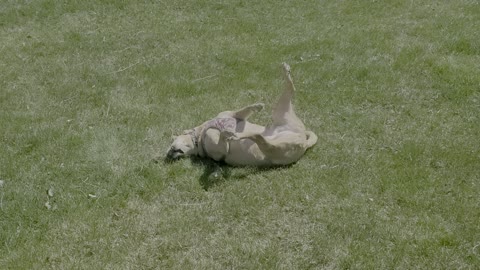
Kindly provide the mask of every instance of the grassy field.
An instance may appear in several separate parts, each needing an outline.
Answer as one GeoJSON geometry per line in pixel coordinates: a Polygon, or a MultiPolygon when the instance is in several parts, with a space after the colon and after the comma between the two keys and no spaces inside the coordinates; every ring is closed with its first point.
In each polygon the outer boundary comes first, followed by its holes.
{"type": "Polygon", "coordinates": [[[40,0],[30,1],[3,0],[0,9],[0,269],[476,269],[480,268],[480,11],[479,1],[402,1],[226,1],[40,0]],[[298,91],[295,103],[301,120],[320,137],[317,145],[292,167],[266,169],[222,167],[220,177],[213,177],[214,163],[205,160],[185,159],[175,163],[154,162],[154,157],[165,154],[172,135],[198,124],[221,111],[265,101],[267,110],[253,117],[253,122],[268,123],[271,104],[281,90],[280,62],[290,63],[298,91]]]}

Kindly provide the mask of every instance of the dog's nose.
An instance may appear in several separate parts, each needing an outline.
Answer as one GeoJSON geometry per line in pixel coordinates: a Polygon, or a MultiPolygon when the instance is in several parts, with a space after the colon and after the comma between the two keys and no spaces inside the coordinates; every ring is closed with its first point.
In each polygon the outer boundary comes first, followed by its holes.
{"type": "Polygon", "coordinates": [[[167,158],[168,158],[172,159],[174,155],[175,151],[174,153],[175,149],[172,148],[171,147],[167,153],[167,158]]]}
{"type": "Polygon", "coordinates": [[[176,149],[172,148],[167,152],[167,158],[173,159],[177,159],[183,155],[184,153],[184,151],[180,149],[176,149]]]}

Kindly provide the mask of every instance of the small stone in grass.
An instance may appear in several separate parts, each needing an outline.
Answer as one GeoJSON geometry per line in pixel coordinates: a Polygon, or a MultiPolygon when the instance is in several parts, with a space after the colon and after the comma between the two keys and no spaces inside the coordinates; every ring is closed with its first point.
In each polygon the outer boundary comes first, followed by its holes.
{"type": "Polygon", "coordinates": [[[54,189],[53,188],[49,188],[47,191],[48,198],[49,197],[53,197],[54,195],[54,189]]]}

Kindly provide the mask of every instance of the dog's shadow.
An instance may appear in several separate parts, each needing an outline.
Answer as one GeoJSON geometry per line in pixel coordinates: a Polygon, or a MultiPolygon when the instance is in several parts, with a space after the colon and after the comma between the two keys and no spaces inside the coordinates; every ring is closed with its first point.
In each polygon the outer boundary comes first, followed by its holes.
{"type": "Polygon", "coordinates": [[[203,172],[199,179],[199,182],[203,189],[207,191],[211,188],[215,186],[223,183],[227,181],[232,178],[238,180],[245,179],[253,175],[271,170],[276,170],[290,167],[290,165],[283,166],[265,167],[234,167],[223,162],[218,162],[211,159],[194,156],[190,158],[192,162],[195,166],[200,166],[204,168],[203,172]]]}
{"type": "MultiPolygon", "coordinates": [[[[244,179],[256,174],[272,170],[276,170],[283,169],[291,167],[292,164],[288,165],[267,167],[255,167],[251,166],[243,167],[234,167],[223,162],[218,162],[208,158],[202,158],[195,156],[191,156],[190,159],[193,165],[203,167],[203,172],[199,179],[199,182],[203,189],[207,191],[211,188],[227,181],[232,177],[238,180],[244,179]]],[[[163,160],[165,165],[172,164],[173,160],[166,158],[163,160]]],[[[159,160],[154,161],[157,163],[159,160]]]]}
{"type": "Polygon", "coordinates": [[[211,189],[210,188],[223,182],[230,178],[232,173],[232,169],[233,168],[222,162],[217,162],[211,159],[192,156],[194,157],[190,157],[192,164],[196,166],[203,167],[203,172],[198,181],[205,191],[206,190],[211,189]]]}

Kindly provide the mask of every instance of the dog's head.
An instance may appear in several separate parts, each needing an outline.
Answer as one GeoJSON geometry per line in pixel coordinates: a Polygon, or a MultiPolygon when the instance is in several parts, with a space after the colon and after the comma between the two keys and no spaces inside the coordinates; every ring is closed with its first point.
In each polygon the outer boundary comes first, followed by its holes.
{"type": "Polygon", "coordinates": [[[197,153],[198,143],[195,133],[195,131],[184,131],[182,135],[176,136],[167,153],[167,158],[172,160],[176,160],[185,156],[193,155],[197,153]]]}

